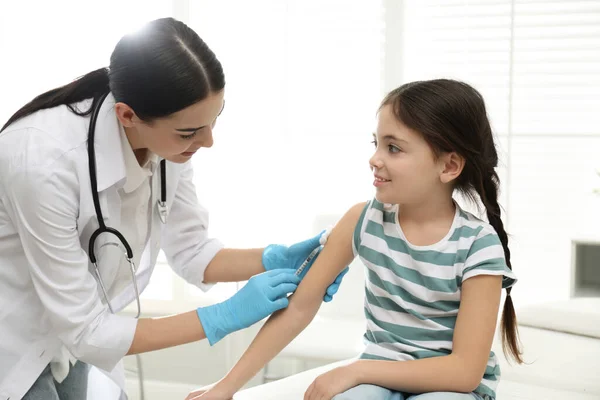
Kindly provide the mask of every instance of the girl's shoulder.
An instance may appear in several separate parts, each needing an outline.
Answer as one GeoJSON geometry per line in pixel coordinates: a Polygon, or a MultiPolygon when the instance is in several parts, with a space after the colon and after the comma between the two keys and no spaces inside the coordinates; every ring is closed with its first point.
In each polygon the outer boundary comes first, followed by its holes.
{"type": "Polygon", "coordinates": [[[462,230],[464,234],[468,231],[473,239],[477,239],[491,234],[497,237],[497,233],[491,224],[484,220],[476,216],[472,213],[464,209],[460,205],[456,204],[458,210],[457,215],[458,220],[456,224],[456,229],[462,230]]]}

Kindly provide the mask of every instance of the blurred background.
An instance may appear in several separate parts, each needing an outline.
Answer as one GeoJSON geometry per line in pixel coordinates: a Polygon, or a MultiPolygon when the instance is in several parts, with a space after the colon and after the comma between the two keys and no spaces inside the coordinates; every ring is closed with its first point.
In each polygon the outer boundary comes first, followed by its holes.
{"type": "MultiPolygon", "coordinates": [[[[368,166],[377,108],[385,93],[404,82],[441,77],[461,79],[475,86],[484,96],[500,150],[503,218],[510,238],[513,268],[520,280],[512,294],[518,307],[600,295],[600,120],[600,1],[550,0],[120,0],[84,1],[3,0],[0,4],[0,122],[35,96],[109,63],[110,53],[120,37],[151,19],[172,16],[189,24],[208,43],[222,63],[226,74],[226,107],[217,124],[213,149],[200,151],[194,158],[198,197],[211,213],[210,233],[230,247],[262,247],[270,243],[288,243],[303,239],[334,223],[352,204],[373,198],[372,176],[368,166]]],[[[257,326],[231,336],[213,348],[202,342],[142,356],[147,399],[160,399],[219,379],[233,364],[256,333],[257,326]]],[[[363,294],[361,266],[355,262],[337,298],[321,308],[319,333],[270,364],[267,378],[258,376],[250,385],[346,356],[344,349],[327,354],[314,346],[338,335],[328,323],[361,331],[363,294]],[[322,357],[301,357],[312,352],[320,353],[322,357]]],[[[187,286],[171,273],[163,258],[142,298],[145,315],[163,315],[184,311],[227,298],[237,289],[236,284],[222,284],[205,293],[187,286]]],[[[138,396],[136,363],[128,359],[131,375],[131,398],[138,396]]],[[[357,335],[349,332],[345,350],[352,351],[357,335]]],[[[464,206],[477,213],[473,204],[464,206]]]]}

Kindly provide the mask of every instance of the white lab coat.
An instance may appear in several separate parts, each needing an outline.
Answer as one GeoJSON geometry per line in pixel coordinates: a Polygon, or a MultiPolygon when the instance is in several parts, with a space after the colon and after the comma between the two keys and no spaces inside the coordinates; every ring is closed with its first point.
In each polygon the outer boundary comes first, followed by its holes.
{"type": "MultiPolygon", "coordinates": [[[[93,205],[88,168],[87,137],[89,118],[75,115],[65,106],[40,111],[13,124],[0,134],[0,400],[20,400],[53,357],[65,346],[73,356],[104,371],[114,371],[112,378],[122,386],[124,382],[119,363],[131,345],[137,322],[134,318],[111,314],[105,304],[98,284],[93,276],[87,253],[89,237],[98,225],[93,205]]],[[[160,193],[160,173],[153,174],[151,203],[153,210],[149,236],[136,276],[140,292],[147,286],[161,246],[174,271],[189,282],[204,289],[203,276],[207,265],[222,247],[221,243],[207,236],[208,214],[198,203],[192,177],[192,163],[178,164],[167,162],[167,203],[169,211],[167,223],[162,225],[156,207],[156,200],[160,193]]],[[[120,200],[117,190],[125,183],[125,168],[120,139],[120,126],[114,112],[115,97],[109,95],[101,107],[96,127],[95,142],[99,198],[106,226],[120,229],[120,200]]],[[[108,253],[97,255],[101,274],[107,288],[113,284],[119,262],[118,256],[108,253]]],[[[116,312],[136,299],[130,279],[125,289],[110,300],[116,312]]],[[[79,110],[88,110],[91,100],[78,104],[79,110]]],[[[111,236],[100,235],[96,249],[105,241],[111,236]]]]}

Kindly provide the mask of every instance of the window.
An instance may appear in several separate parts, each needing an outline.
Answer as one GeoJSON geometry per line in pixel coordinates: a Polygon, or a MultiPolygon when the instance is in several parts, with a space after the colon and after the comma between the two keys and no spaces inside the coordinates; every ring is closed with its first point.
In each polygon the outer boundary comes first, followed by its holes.
{"type": "Polygon", "coordinates": [[[598,108],[600,96],[600,4],[596,1],[486,0],[405,0],[403,41],[404,53],[401,65],[404,81],[445,77],[465,80],[481,91],[488,105],[488,111],[501,148],[502,160],[499,170],[503,192],[500,204],[505,208],[514,266],[521,283],[513,293],[520,303],[566,298],[569,294],[570,243],[573,237],[596,232],[600,222],[600,198],[593,195],[596,169],[600,168],[600,115],[598,108]]]}

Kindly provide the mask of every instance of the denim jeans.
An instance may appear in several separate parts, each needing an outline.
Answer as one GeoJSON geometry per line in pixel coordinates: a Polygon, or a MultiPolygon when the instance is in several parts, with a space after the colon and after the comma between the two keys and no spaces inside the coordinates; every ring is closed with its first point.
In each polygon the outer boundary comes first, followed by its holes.
{"type": "Polygon", "coordinates": [[[79,361],[72,366],[71,365],[68,376],[60,383],[55,380],[50,369],[50,364],[46,367],[40,376],[25,395],[22,400],[85,400],[87,396],[88,365],[79,361]]]}
{"type": "Polygon", "coordinates": [[[367,384],[363,384],[348,390],[338,395],[334,396],[332,400],[486,400],[490,397],[482,397],[478,394],[474,393],[434,392],[421,394],[410,394],[397,392],[381,387],[367,384]]]}

